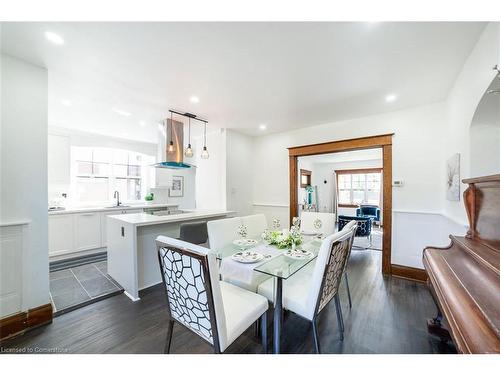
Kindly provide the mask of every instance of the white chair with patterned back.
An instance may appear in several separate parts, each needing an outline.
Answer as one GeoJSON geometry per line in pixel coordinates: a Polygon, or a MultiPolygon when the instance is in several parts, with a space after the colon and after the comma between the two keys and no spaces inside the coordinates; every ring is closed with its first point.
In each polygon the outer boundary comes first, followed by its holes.
{"type": "Polygon", "coordinates": [[[347,257],[347,260],[345,264],[343,273],[347,291],[348,296],[349,308],[352,308],[352,303],[350,290],[349,285],[347,267],[349,260],[355,237],[358,223],[354,220],[352,220],[347,224],[343,227],[353,231],[353,234],[347,257]]]}
{"type": "MultiPolygon", "coordinates": [[[[300,271],[283,282],[283,307],[308,320],[312,323],[313,335],[316,352],[320,354],[320,347],[317,326],[317,317],[323,309],[331,300],[335,299],[337,317],[341,340],[343,340],[343,334],[344,328],[338,290],[354,232],[350,227],[340,232],[330,235],[323,240],[312,273],[300,271]]],[[[274,291],[273,280],[268,280],[259,286],[258,293],[267,297],[271,302],[274,298],[274,291]]]]}
{"type": "Polygon", "coordinates": [[[264,297],[219,280],[218,269],[214,252],[206,248],[176,239],[163,236],[159,236],[156,240],[160,269],[166,293],[167,304],[169,312],[169,325],[164,353],[169,353],[171,344],[174,322],[178,322],[198,335],[214,347],[214,352],[219,353],[225,351],[241,334],[260,318],[263,349],[267,353],[267,322],[266,315],[268,308],[268,301],[264,297]]]}
{"type": "Polygon", "coordinates": [[[267,227],[267,222],[266,218],[264,214],[254,214],[256,215],[243,216],[241,218],[243,225],[246,225],[248,229],[248,238],[257,239],[258,241],[261,237],[261,235],[267,227]]]}
{"type": "Polygon", "coordinates": [[[302,212],[300,218],[300,225],[301,231],[305,232],[309,232],[320,233],[325,237],[335,232],[335,214],[331,213],[311,212],[302,212]]]}
{"type": "Polygon", "coordinates": [[[242,225],[242,221],[240,217],[234,217],[236,218],[231,218],[209,221],[207,223],[208,238],[209,244],[210,249],[217,250],[225,247],[232,244],[233,240],[238,239],[238,227],[242,225]]]}

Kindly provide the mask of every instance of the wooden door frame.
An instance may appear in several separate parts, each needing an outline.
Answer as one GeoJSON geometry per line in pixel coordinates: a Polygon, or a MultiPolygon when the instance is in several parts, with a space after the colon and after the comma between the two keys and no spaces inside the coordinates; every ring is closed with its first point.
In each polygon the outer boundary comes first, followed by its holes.
{"type": "Polygon", "coordinates": [[[394,133],[343,140],[314,144],[292,147],[288,148],[289,154],[289,160],[290,212],[290,222],[298,213],[298,157],[345,151],[350,151],[364,149],[381,148],[383,153],[383,215],[384,225],[382,255],[382,272],[385,276],[391,274],[391,245],[392,233],[392,138],[394,133]]]}

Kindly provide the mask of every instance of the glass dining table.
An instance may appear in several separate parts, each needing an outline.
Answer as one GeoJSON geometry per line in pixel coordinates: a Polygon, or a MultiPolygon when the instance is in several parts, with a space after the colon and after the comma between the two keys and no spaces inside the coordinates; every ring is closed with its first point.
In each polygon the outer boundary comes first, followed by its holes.
{"type": "MultiPolygon", "coordinates": [[[[275,281],[275,286],[273,326],[273,350],[276,354],[280,353],[283,305],[283,281],[289,278],[316,259],[321,245],[321,239],[316,237],[303,235],[303,243],[296,248],[309,251],[313,254],[307,259],[293,259],[282,254],[286,249],[280,251],[277,247],[260,242],[256,245],[250,248],[244,250],[253,250],[258,251],[259,246],[263,246],[275,248],[277,254],[269,259],[264,259],[263,261],[256,263],[252,271],[273,277],[275,281]]],[[[217,251],[217,259],[222,260],[233,255],[242,250],[241,248],[235,245],[231,244],[217,251]]]]}

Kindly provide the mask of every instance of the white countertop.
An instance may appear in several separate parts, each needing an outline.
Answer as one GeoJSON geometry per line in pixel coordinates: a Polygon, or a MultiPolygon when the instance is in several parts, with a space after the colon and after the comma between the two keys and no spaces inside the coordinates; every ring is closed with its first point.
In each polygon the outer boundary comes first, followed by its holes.
{"type": "Polygon", "coordinates": [[[151,208],[172,207],[177,206],[180,204],[162,203],[154,203],[134,204],[130,204],[130,205],[123,203],[123,206],[117,207],[106,207],[102,206],[90,207],[70,207],[64,210],[54,211],[48,211],[49,215],[59,215],[77,213],[95,212],[112,211],[128,210],[137,209],[151,208]]]}
{"type": "Polygon", "coordinates": [[[14,220],[12,221],[0,222],[0,227],[17,226],[30,224],[31,221],[29,220],[14,220]]]}
{"type": "Polygon", "coordinates": [[[159,216],[143,213],[137,213],[117,215],[110,215],[108,218],[122,221],[128,224],[131,224],[135,226],[142,226],[174,222],[194,220],[197,219],[204,219],[212,217],[223,216],[234,214],[234,211],[218,210],[183,210],[186,211],[190,211],[184,213],[159,216]]]}

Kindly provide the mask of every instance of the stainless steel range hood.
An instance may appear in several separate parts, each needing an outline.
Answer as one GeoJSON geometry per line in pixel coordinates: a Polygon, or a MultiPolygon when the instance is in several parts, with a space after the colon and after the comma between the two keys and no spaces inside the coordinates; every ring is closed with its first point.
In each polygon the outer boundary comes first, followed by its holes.
{"type": "Polygon", "coordinates": [[[182,122],[170,119],[168,119],[159,124],[160,135],[159,140],[159,148],[161,151],[160,160],[164,161],[154,164],[154,167],[158,168],[177,169],[183,169],[192,168],[196,166],[184,162],[184,125],[182,122]],[[173,142],[173,152],[168,152],[168,147],[171,141],[173,142]]]}

